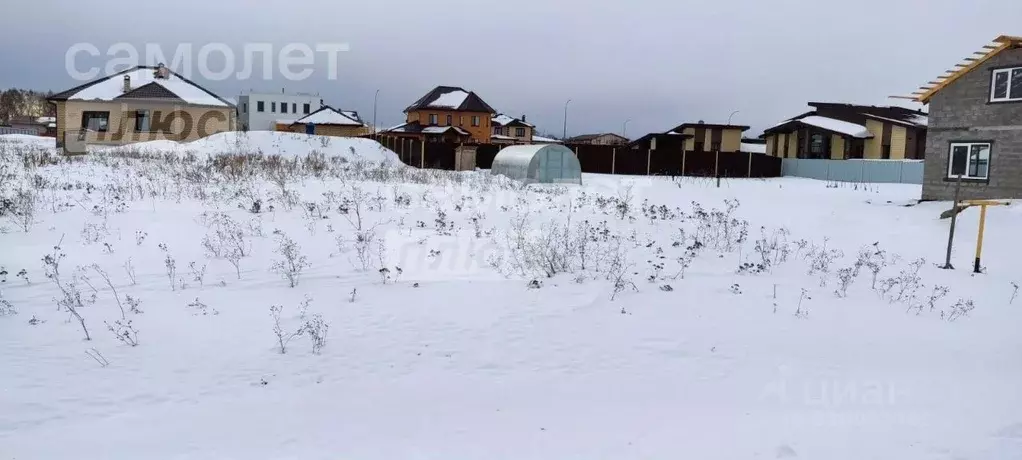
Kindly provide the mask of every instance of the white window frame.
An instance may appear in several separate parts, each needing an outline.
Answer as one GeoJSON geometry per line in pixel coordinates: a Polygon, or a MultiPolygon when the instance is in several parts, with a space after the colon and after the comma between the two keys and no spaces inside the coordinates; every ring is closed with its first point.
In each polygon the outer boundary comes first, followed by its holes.
{"type": "Polygon", "coordinates": [[[1022,101],[1022,94],[1012,94],[1012,77],[1014,72],[1022,72],[1022,67],[1014,67],[1012,68],[996,69],[991,74],[990,97],[990,102],[1003,102],[1022,101]],[[995,82],[997,77],[1000,74],[1007,74],[1007,85],[1005,97],[998,98],[995,94],[996,88],[995,82]]]}
{"type": "Polygon", "coordinates": [[[947,169],[947,177],[950,179],[957,179],[957,175],[953,174],[952,170],[954,159],[954,151],[955,147],[960,147],[964,146],[968,148],[968,154],[965,165],[965,174],[961,175],[963,180],[988,180],[990,175],[990,171],[992,151],[992,144],[989,142],[952,142],[949,148],[949,155],[947,169]],[[969,174],[970,166],[973,160],[972,153],[973,146],[981,145],[987,147],[986,167],[984,176],[973,176],[969,174]]]}
{"type": "Polygon", "coordinates": [[[479,116],[472,116],[471,119],[471,126],[476,127],[480,126],[481,122],[481,121],[479,116]]]}
{"type": "Polygon", "coordinates": [[[439,125],[438,120],[439,122],[439,115],[437,114],[429,114],[428,117],[428,124],[432,126],[433,125],[439,125]]]}

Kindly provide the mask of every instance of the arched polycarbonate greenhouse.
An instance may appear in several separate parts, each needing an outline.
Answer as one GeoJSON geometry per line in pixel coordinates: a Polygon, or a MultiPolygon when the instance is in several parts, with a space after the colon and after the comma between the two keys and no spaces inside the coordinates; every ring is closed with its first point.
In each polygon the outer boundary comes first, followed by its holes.
{"type": "Polygon", "coordinates": [[[575,154],[568,148],[559,144],[546,144],[542,145],[526,145],[510,146],[503,149],[495,156],[491,169],[491,174],[502,175],[528,184],[533,183],[564,183],[581,184],[581,166],[575,154]]]}

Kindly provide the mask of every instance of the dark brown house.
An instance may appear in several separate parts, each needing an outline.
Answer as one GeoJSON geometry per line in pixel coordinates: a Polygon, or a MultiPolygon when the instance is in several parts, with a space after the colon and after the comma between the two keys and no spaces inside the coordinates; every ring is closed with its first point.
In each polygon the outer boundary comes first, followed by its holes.
{"type": "Polygon", "coordinates": [[[761,137],[766,140],[766,151],[768,155],[786,158],[832,159],[922,159],[924,155],[928,120],[925,112],[897,106],[870,106],[841,103],[811,102],[807,105],[815,109],[796,116],[767,129],[761,137]]]}

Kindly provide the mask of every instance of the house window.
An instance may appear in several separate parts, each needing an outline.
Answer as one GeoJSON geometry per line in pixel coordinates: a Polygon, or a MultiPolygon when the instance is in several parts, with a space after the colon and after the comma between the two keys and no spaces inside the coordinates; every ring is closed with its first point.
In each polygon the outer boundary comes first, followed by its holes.
{"type": "Polygon", "coordinates": [[[446,118],[446,125],[449,126],[453,125],[453,116],[451,115],[447,115],[446,118]]]}
{"type": "Polygon", "coordinates": [[[989,176],[989,168],[991,143],[951,143],[948,168],[948,178],[956,178],[959,174],[965,179],[987,179],[989,176]]]}
{"type": "Polygon", "coordinates": [[[502,128],[498,126],[495,126],[493,129],[493,134],[496,135],[502,135],[502,128]]]}
{"type": "Polygon", "coordinates": [[[310,114],[311,109],[310,104],[306,103],[304,104],[303,105],[303,113],[306,114],[310,114]]]}
{"type": "Polygon", "coordinates": [[[108,132],[109,115],[109,111],[98,112],[100,111],[84,111],[82,114],[81,128],[99,132],[108,132]]]}
{"type": "Polygon", "coordinates": [[[526,136],[526,133],[525,128],[521,127],[515,129],[515,136],[520,138],[526,136]]]}
{"type": "Polygon", "coordinates": [[[257,112],[264,112],[265,110],[265,105],[264,101],[257,101],[257,112]]]}
{"type": "Polygon", "coordinates": [[[242,104],[242,112],[245,113],[248,111],[248,107],[247,102],[242,104]]]}
{"type": "Polygon", "coordinates": [[[291,108],[292,113],[297,113],[297,105],[296,103],[292,103],[291,108]]]}
{"type": "Polygon", "coordinates": [[[135,132],[150,132],[151,126],[151,115],[149,110],[138,110],[135,114],[135,132]]]}
{"type": "Polygon", "coordinates": [[[459,126],[464,126],[464,116],[459,116],[459,126]]]}
{"type": "Polygon", "coordinates": [[[822,155],[824,152],[824,136],[821,134],[813,134],[810,139],[810,152],[815,156],[822,155]]]}
{"type": "Polygon", "coordinates": [[[276,102],[271,102],[271,113],[276,113],[276,102]]]}
{"type": "Polygon", "coordinates": [[[480,126],[480,117],[478,116],[472,116],[471,119],[471,123],[473,127],[477,127],[480,126]]]}
{"type": "Polygon", "coordinates": [[[430,125],[437,125],[438,123],[438,115],[436,114],[429,114],[428,123],[430,125]]]}
{"type": "Polygon", "coordinates": [[[1017,68],[1001,69],[995,70],[992,76],[991,95],[990,102],[1022,101],[1022,67],[1015,67],[1017,68]]]}
{"type": "Polygon", "coordinates": [[[288,104],[285,102],[280,104],[281,112],[283,114],[289,113],[288,112],[288,104]]]}

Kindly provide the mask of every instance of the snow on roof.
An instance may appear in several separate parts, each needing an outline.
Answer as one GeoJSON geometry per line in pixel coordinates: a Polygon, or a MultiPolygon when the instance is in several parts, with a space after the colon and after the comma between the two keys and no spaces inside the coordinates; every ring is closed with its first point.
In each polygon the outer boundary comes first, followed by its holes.
{"type": "Polygon", "coordinates": [[[469,135],[469,133],[461,128],[450,126],[429,126],[422,129],[422,133],[429,134],[441,134],[446,132],[449,130],[454,130],[460,134],[465,135],[469,135]]]}
{"type": "Polygon", "coordinates": [[[432,102],[428,104],[428,107],[447,108],[455,109],[461,106],[470,94],[461,90],[455,90],[441,95],[432,102]]]}
{"type": "Polygon", "coordinates": [[[517,139],[511,136],[499,135],[495,134],[491,136],[492,139],[505,140],[514,140],[517,139]]]}
{"type": "Polygon", "coordinates": [[[516,121],[523,124],[527,126],[533,127],[534,125],[528,123],[523,120],[516,118],[503,114],[495,114],[491,119],[491,123],[499,125],[507,125],[516,121]]]}
{"type": "Polygon", "coordinates": [[[903,125],[922,126],[926,126],[927,122],[927,116],[917,116],[911,117],[907,119],[899,119],[884,117],[868,113],[864,113],[865,116],[876,119],[890,122],[903,125]],[[921,118],[922,123],[917,122],[921,118]]]}
{"type": "Polygon", "coordinates": [[[38,117],[36,120],[37,123],[55,123],[56,121],[56,117],[38,117]]]}
{"type": "Polygon", "coordinates": [[[916,116],[910,117],[911,122],[916,124],[920,126],[928,126],[928,115],[914,115],[916,116]]]}
{"type": "Polygon", "coordinates": [[[504,125],[514,122],[515,120],[514,118],[504,114],[498,114],[493,116],[491,120],[492,122],[497,124],[504,125]]]}
{"type": "Polygon", "coordinates": [[[302,118],[298,119],[295,123],[304,124],[340,125],[349,126],[362,126],[363,124],[336,110],[328,106],[324,107],[302,118]]]}
{"type": "Polygon", "coordinates": [[[561,143],[561,141],[557,139],[534,135],[533,137],[532,135],[532,140],[533,142],[554,143],[561,143]]]}
{"type": "Polygon", "coordinates": [[[864,126],[831,118],[814,115],[795,120],[802,123],[858,138],[867,138],[873,136],[864,126]]]}
{"type": "Polygon", "coordinates": [[[789,118],[766,129],[771,129],[784,125],[794,120],[790,118],[789,118]]]}
{"type": "Polygon", "coordinates": [[[740,151],[742,152],[757,153],[761,153],[766,154],[766,144],[746,143],[740,143],[740,151]]]}
{"type": "Polygon", "coordinates": [[[297,119],[276,119],[275,122],[277,124],[290,124],[294,123],[297,119]]]}
{"type": "Polygon", "coordinates": [[[166,79],[161,79],[154,76],[155,69],[148,67],[142,67],[126,72],[116,74],[83,89],[66,98],[70,100],[92,100],[111,101],[124,94],[124,77],[129,76],[132,90],[151,83],[156,83],[177,96],[185,102],[189,104],[224,107],[229,107],[228,103],[223,101],[194,84],[171,72],[166,79]]]}
{"type": "Polygon", "coordinates": [[[404,128],[410,123],[406,122],[392,127],[384,130],[382,131],[389,132],[404,132],[405,130],[404,128]]]}

